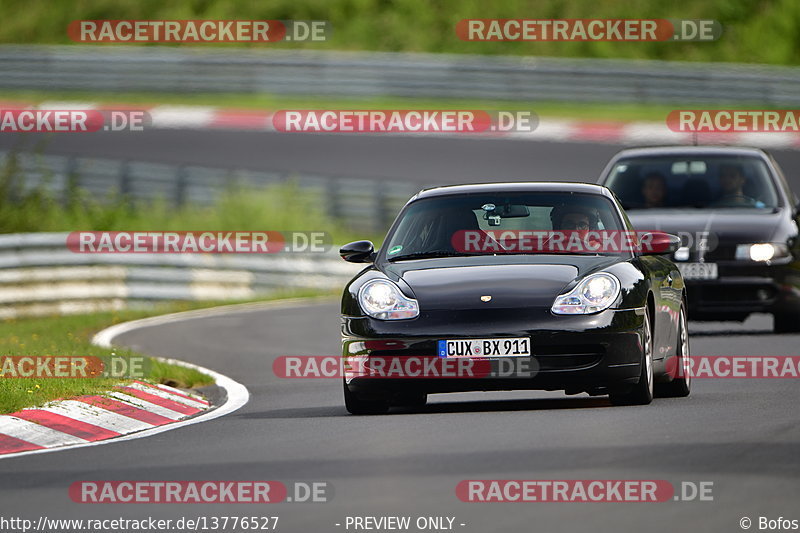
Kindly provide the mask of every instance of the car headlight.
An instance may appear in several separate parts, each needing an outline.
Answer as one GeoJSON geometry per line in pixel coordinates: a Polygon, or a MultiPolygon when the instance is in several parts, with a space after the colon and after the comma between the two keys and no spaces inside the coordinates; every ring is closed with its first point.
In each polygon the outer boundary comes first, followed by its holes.
{"type": "Polygon", "coordinates": [[[395,284],[387,280],[377,279],[365,283],[359,291],[358,298],[361,309],[368,315],[377,319],[390,320],[414,318],[419,315],[419,308],[417,300],[406,297],[395,284]]]}
{"type": "Polygon", "coordinates": [[[598,273],[589,276],[579,283],[570,291],[557,297],[551,309],[554,314],[589,314],[598,312],[606,309],[614,303],[620,293],[620,282],[616,277],[608,273],[598,273]]]}
{"type": "Polygon", "coordinates": [[[737,246],[735,256],[737,260],[749,260],[759,262],[768,262],[777,259],[785,258],[791,256],[788,247],[784,244],[761,243],[755,244],[742,244],[737,246]]]}

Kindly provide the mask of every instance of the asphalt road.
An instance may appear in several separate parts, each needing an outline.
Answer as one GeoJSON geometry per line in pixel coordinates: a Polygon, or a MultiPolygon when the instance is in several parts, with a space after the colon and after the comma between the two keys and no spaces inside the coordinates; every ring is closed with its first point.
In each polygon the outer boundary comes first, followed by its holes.
{"type": "MultiPolygon", "coordinates": [[[[248,406],[226,417],[135,441],[0,461],[0,499],[4,515],[69,518],[156,517],[278,514],[283,532],[340,531],[347,515],[455,516],[456,529],[465,532],[506,531],[670,531],[687,528],[705,531],[737,531],[741,516],[793,517],[800,483],[800,427],[795,409],[800,399],[800,391],[795,380],[697,380],[691,397],[684,399],[659,399],[647,407],[612,407],[605,398],[567,397],[557,393],[476,393],[434,396],[427,408],[379,417],[355,417],[345,414],[339,380],[284,380],[272,375],[271,362],[277,355],[336,355],[339,342],[337,303],[237,313],[142,329],[122,335],[117,342],[158,355],[176,357],[217,369],[246,385],[253,395],[248,406]],[[122,480],[251,479],[326,481],[333,487],[333,499],[326,503],[285,503],[268,506],[124,505],[83,505],[70,502],[66,489],[76,480],[122,480]],[[649,503],[462,503],[456,497],[454,487],[462,479],[665,479],[680,487],[681,482],[713,481],[713,501],[649,503]]],[[[694,354],[755,355],[796,353],[799,336],[770,334],[768,317],[757,317],[744,324],[691,324],[694,354]]]]}
{"type": "MultiPolygon", "coordinates": [[[[283,380],[272,375],[272,360],[279,355],[336,355],[339,349],[339,324],[336,302],[191,320],[127,333],[116,341],[153,354],[178,358],[213,368],[248,386],[252,401],[232,415],[139,440],[0,461],[0,514],[29,518],[169,518],[223,515],[280,516],[279,530],[290,532],[343,531],[346,516],[452,516],[457,531],[670,531],[688,529],[725,532],[740,531],[739,519],[747,515],[757,524],[759,516],[800,518],[797,503],[800,486],[800,426],[796,412],[800,391],[796,380],[697,380],[690,398],[659,399],[647,407],[612,407],[605,398],[567,397],[559,393],[479,393],[434,396],[427,408],[380,417],[353,417],[345,414],[338,380],[283,380]],[[334,488],[330,503],[285,503],[265,506],[177,505],[89,505],[72,503],[66,489],[79,480],[193,480],[233,480],[326,481],[334,488]],[[681,482],[713,482],[713,501],[634,503],[462,503],[454,493],[460,479],[501,479],[665,479],[680,487],[681,482]]],[[[47,152],[144,159],[248,168],[304,170],[442,183],[503,179],[590,178],[619,146],[591,144],[318,136],[284,136],[266,133],[172,131],[137,137],[99,137],[92,144],[64,135],[48,146],[47,152]]],[[[769,318],[757,317],[744,324],[691,324],[693,353],[705,355],[797,355],[800,335],[771,335],[769,318]]],[[[775,152],[790,177],[800,171],[800,153],[775,152]]],[[[12,139],[1,136],[0,147],[12,139]]]]}
{"type": "MultiPolygon", "coordinates": [[[[499,139],[339,135],[333,134],[290,134],[271,132],[208,130],[152,130],[145,132],[99,132],[91,134],[26,134],[0,135],[0,150],[33,150],[48,154],[102,157],[173,164],[188,164],[220,168],[234,168],[410,181],[424,185],[431,185],[513,180],[544,180],[595,181],[606,162],[624,145],[614,144],[499,139]]],[[[785,170],[793,189],[800,192],[800,150],[770,150],[785,170]]]]}

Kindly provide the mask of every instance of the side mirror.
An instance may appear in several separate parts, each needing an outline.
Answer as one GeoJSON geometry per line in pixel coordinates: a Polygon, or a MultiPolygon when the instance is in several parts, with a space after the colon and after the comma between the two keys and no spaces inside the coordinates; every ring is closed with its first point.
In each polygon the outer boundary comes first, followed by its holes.
{"type": "Polygon", "coordinates": [[[639,234],[640,252],[643,255],[662,255],[674,253],[681,247],[682,243],[681,238],[675,235],[662,232],[647,232],[639,234]]]}
{"type": "Polygon", "coordinates": [[[357,241],[349,243],[341,247],[339,253],[343,260],[353,263],[369,263],[374,261],[375,257],[374,244],[370,241],[365,241],[357,241]]]}

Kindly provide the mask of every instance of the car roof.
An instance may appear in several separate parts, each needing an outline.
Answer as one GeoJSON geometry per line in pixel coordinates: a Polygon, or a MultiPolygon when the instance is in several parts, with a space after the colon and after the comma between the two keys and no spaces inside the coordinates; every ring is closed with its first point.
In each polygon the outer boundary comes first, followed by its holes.
{"type": "Polygon", "coordinates": [[[767,157],[766,152],[758,148],[731,146],[700,146],[674,145],[672,146],[664,146],[642,147],[623,149],[615,155],[614,159],[620,159],[630,157],[655,156],[683,155],[687,154],[692,155],[733,155],[744,156],[767,157]]]}
{"type": "Polygon", "coordinates": [[[492,193],[535,192],[578,193],[600,195],[612,198],[612,193],[605,187],[592,183],[570,182],[554,182],[511,182],[483,183],[443,186],[421,190],[412,200],[414,201],[425,198],[471,194],[492,193]]]}

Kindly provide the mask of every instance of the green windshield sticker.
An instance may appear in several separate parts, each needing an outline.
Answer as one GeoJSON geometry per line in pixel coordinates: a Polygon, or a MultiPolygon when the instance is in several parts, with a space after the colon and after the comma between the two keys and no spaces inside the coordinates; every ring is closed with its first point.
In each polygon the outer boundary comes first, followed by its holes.
{"type": "Polygon", "coordinates": [[[388,251],[388,255],[396,254],[397,253],[401,251],[403,247],[402,245],[398,245],[393,247],[388,251]]]}

